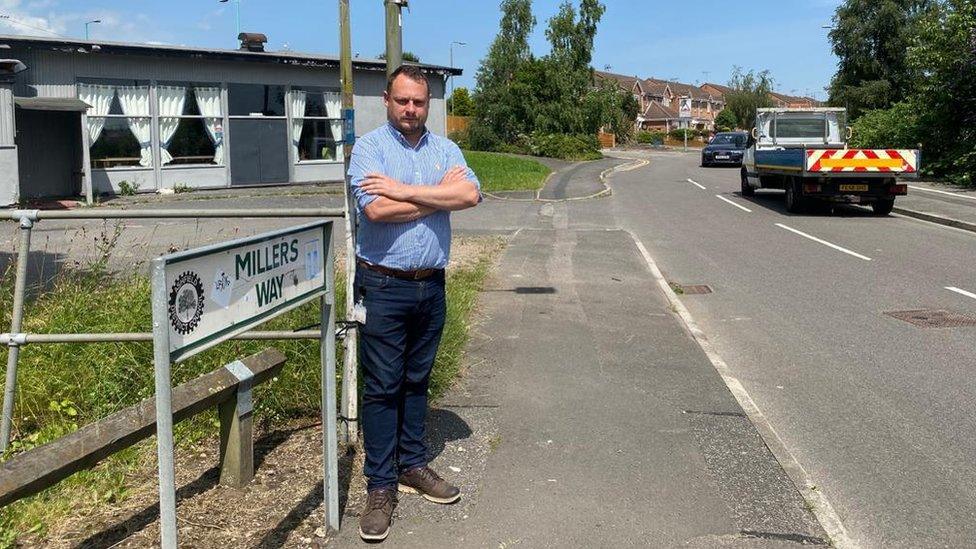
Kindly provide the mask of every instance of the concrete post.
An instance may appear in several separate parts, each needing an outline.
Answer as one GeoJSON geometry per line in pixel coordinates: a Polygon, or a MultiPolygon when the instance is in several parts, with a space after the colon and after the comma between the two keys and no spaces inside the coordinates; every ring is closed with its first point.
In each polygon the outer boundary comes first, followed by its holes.
{"type": "Polygon", "coordinates": [[[242,488],[252,480],[254,475],[253,451],[253,403],[252,396],[253,374],[241,361],[235,361],[225,367],[240,381],[235,396],[218,405],[220,428],[220,484],[236,488],[242,488]]]}
{"type": "Polygon", "coordinates": [[[16,127],[14,97],[12,88],[13,84],[12,78],[0,76],[0,207],[16,204],[19,199],[19,177],[18,154],[16,143],[16,127]]]}

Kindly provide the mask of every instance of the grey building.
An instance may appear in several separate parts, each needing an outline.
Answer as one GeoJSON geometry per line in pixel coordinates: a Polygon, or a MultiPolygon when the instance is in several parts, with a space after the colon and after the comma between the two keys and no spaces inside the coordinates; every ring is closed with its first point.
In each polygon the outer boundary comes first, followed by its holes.
{"type": "MultiPolygon", "coordinates": [[[[0,36],[0,207],[28,199],[112,193],[127,188],[141,191],[318,182],[342,180],[339,57],[282,51],[264,51],[262,37],[243,37],[241,50],[222,50],[156,45],[11,36],[0,36]]],[[[353,61],[357,136],[384,123],[385,61],[357,59],[353,61]]],[[[431,80],[432,99],[428,126],[434,133],[446,133],[445,80],[458,69],[421,64],[431,80]]]]}

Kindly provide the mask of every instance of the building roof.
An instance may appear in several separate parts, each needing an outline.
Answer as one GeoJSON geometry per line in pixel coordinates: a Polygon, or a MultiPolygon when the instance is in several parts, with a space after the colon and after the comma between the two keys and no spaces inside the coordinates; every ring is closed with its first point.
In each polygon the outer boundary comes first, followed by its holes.
{"type": "Polygon", "coordinates": [[[717,90],[720,94],[724,95],[730,93],[734,91],[733,89],[727,86],[708,82],[709,83],[702,84],[702,89],[706,86],[712,87],[717,90]]]}
{"type": "Polygon", "coordinates": [[[644,79],[644,88],[647,93],[656,96],[664,97],[667,93],[667,83],[663,81],[652,79],[644,79]]]}
{"type": "Polygon", "coordinates": [[[640,79],[635,76],[629,76],[601,71],[594,70],[594,76],[597,78],[616,81],[621,87],[627,91],[633,91],[635,84],[643,91],[643,88],[640,84],[640,79]]]}
{"type": "Polygon", "coordinates": [[[703,100],[711,98],[710,94],[695,86],[678,82],[672,81],[650,78],[645,80],[648,83],[658,89],[670,88],[671,92],[676,96],[685,97],[691,97],[692,99],[703,100]]]}
{"type": "Polygon", "coordinates": [[[657,101],[651,101],[645,111],[641,114],[640,118],[651,121],[658,120],[670,120],[679,118],[679,113],[675,110],[657,101]]]}
{"type": "MultiPolygon", "coordinates": [[[[26,36],[0,35],[0,45],[27,47],[74,53],[132,55],[145,55],[159,57],[202,58],[219,59],[231,61],[262,62],[311,67],[339,67],[339,56],[287,51],[274,51],[256,52],[234,49],[216,49],[182,46],[57,38],[26,36]]],[[[386,61],[377,59],[353,59],[353,68],[363,70],[386,70],[386,61]]],[[[418,65],[427,72],[443,75],[461,75],[463,71],[457,68],[421,63],[408,63],[418,65]]]]}

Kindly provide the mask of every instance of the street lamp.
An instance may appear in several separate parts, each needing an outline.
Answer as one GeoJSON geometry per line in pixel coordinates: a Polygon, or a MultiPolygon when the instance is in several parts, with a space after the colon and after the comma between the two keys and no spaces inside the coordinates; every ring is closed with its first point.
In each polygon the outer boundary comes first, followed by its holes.
{"type": "Polygon", "coordinates": [[[86,41],[89,40],[89,25],[93,24],[97,24],[101,23],[101,20],[92,20],[85,23],[85,35],[86,41]]]}
{"type": "MultiPolygon", "coordinates": [[[[236,17],[237,33],[239,36],[241,32],[240,13],[240,0],[235,0],[236,8],[236,17]]],[[[228,3],[230,0],[219,0],[219,3],[228,3]]]]}
{"type": "MultiPolygon", "coordinates": [[[[464,42],[456,41],[452,41],[450,45],[450,65],[452,69],[454,68],[453,53],[453,47],[457,45],[461,47],[468,45],[464,42]]],[[[450,77],[451,90],[450,91],[451,105],[451,109],[449,114],[453,115],[454,106],[453,103],[453,98],[454,86],[453,82],[454,76],[453,71],[450,77]]]]}

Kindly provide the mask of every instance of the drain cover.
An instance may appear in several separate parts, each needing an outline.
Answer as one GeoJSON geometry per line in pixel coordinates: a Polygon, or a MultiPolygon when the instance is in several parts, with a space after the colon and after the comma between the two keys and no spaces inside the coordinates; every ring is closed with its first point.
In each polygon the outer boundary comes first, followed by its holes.
{"type": "Polygon", "coordinates": [[[710,294],[712,291],[711,287],[707,285],[680,285],[683,294],[692,295],[710,294]]]}
{"type": "Polygon", "coordinates": [[[908,322],[919,327],[940,328],[976,326],[976,317],[942,310],[909,310],[907,311],[900,311],[886,312],[885,314],[894,318],[908,322]]]}

